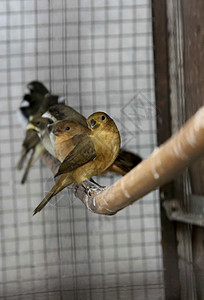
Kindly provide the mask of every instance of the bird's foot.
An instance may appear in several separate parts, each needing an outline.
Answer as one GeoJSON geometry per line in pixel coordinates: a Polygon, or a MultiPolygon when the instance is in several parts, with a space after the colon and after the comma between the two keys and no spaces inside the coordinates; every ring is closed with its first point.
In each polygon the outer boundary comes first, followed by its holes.
{"type": "Polygon", "coordinates": [[[98,193],[96,192],[102,191],[106,189],[106,186],[103,186],[99,185],[95,182],[87,180],[83,181],[86,182],[87,182],[91,185],[86,186],[88,185],[85,186],[86,193],[90,196],[94,193],[98,193]]]}
{"type": "Polygon", "coordinates": [[[95,193],[97,193],[99,189],[94,186],[90,186],[86,188],[86,192],[88,196],[90,196],[95,193]]]}
{"type": "Polygon", "coordinates": [[[93,185],[101,189],[101,190],[105,190],[106,188],[106,186],[103,186],[99,184],[92,178],[89,180],[91,181],[87,180],[87,181],[91,183],[93,184],[91,185],[93,185]]]}
{"type": "Polygon", "coordinates": [[[101,191],[103,191],[107,188],[105,187],[101,188],[103,187],[97,187],[93,185],[91,186],[86,187],[86,192],[88,196],[92,196],[91,195],[99,193],[101,191]]]}

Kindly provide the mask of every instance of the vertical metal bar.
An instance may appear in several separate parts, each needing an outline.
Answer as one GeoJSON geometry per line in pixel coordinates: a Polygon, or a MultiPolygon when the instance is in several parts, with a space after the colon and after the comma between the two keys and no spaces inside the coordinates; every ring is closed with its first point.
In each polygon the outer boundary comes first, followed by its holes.
{"type": "MultiPolygon", "coordinates": [[[[77,240],[76,231],[76,227],[74,213],[75,213],[72,200],[70,202],[68,211],[69,217],[70,233],[71,247],[72,251],[71,252],[71,258],[72,274],[71,276],[73,284],[73,294],[74,300],[78,299],[79,280],[78,279],[77,257],[76,252],[76,238],[77,240]]],[[[67,14],[68,16],[68,10],[67,12],[69,2],[66,0],[64,0],[63,5],[64,3],[64,11],[63,15],[64,19],[64,27],[63,34],[64,34],[63,38],[64,48],[62,51],[64,65],[63,66],[63,82],[64,80],[63,87],[66,98],[66,104],[70,104],[69,101],[69,83],[68,76],[69,72],[68,65],[69,58],[68,53],[69,52],[68,48],[69,48],[67,43],[68,41],[68,19],[67,14]]],[[[78,12],[77,26],[80,26],[79,11],[78,12]]],[[[79,96],[80,94],[80,87],[79,89],[79,96]]],[[[79,79],[78,77],[80,84],[80,76],[79,79]]],[[[79,71],[79,76],[80,74],[80,69],[79,71]]]]}
{"type": "MultiPolygon", "coordinates": [[[[157,121],[157,134],[158,144],[163,143],[171,134],[170,100],[169,99],[169,80],[168,57],[168,40],[167,29],[166,6],[166,1],[164,0],[158,1],[152,0],[153,33],[154,51],[155,84],[156,100],[156,104],[159,111],[159,115],[157,121]]],[[[177,252],[176,231],[175,225],[169,221],[164,210],[161,205],[162,240],[164,272],[165,288],[165,295],[167,300],[180,299],[180,290],[177,252]]],[[[160,200],[168,199],[173,196],[173,184],[168,184],[160,189],[160,200]]]]}

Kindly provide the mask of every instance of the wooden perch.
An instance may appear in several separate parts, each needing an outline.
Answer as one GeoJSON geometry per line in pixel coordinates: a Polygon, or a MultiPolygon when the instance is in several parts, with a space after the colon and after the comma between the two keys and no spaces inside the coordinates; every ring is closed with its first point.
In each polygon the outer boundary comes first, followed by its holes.
{"type": "MultiPolygon", "coordinates": [[[[195,160],[204,154],[204,105],[197,112],[182,128],[162,145],[154,150],[152,154],[133,169],[127,174],[104,191],[98,190],[87,195],[84,188],[89,187],[87,183],[79,185],[73,184],[69,187],[74,191],[75,194],[85,205],[91,211],[99,214],[112,215],[116,213],[120,210],[131,204],[162,185],[174,179],[186,168],[192,164],[195,160]]],[[[43,161],[56,173],[59,163],[50,154],[43,154],[42,157],[43,161]]]]}

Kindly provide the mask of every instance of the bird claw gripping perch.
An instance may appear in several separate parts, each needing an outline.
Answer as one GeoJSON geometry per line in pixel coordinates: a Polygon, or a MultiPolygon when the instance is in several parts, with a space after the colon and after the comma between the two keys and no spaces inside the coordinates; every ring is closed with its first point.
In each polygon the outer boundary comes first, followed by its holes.
{"type": "Polygon", "coordinates": [[[91,196],[94,192],[94,194],[97,194],[105,190],[106,188],[107,187],[102,187],[88,186],[90,187],[86,187],[86,193],[89,195],[87,196],[91,196]]]}
{"type": "Polygon", "coordinates": [[[90,196],[93,194],[97,194],[106,189],[106,186],[102,186],[97,184],[98,183],[92,182],[94,181],[85,180],[83,185],[87,195],[90,196]],[[86,184],[88,183],[89,185],[86,184]]]}

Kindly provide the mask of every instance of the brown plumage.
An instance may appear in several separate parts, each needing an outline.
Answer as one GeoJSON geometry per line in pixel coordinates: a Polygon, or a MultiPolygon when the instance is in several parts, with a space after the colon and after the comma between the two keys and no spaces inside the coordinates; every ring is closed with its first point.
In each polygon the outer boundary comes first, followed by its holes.
{"type": "Polygon", "coordinates": [[[50,139],[56,156],[62,163],[64,160],[75,147],[80,140],[82,136],[83,135],[88,134],[89,130],[88,127],[85,127],[76,122],[66,120],[62,120],[55,123],[49,126],[50,135],[50,139]]]}
{"type": "Polygon", "coordinates": [[[116,173],[121,175],[125,175],[126,174],[133,168],[139,164],[142,160],[142,158],[138,155],[131,152],[123,149],[121,148],[117,157],[115,161],[109,168],[105,170],[104,174],[110,172],[116,173]]]}
{"type": "MultiPolygon", "coordinates": [[[[90,180],[92,176],[101,174],[114,162],[119,152],[120,146],[120,136],[117,128],[113,120],[106,114],[102,112],[98,112],[91,115],[87,120],[88,129],[78,135],[76,135],[71,139],[74,146],[73,150],[68,154],[60,166],[57,174],[56,175],[57,179],[54,186],[34,211],[34,215],[38,212],[48,203],[51,198],[73,182],[79,184],[86,180],[90,180]]],[[[70,128],[67,132],[71,130],[71,122],[65,125],[70,128]]]]}
{"type": "MultiPolygon", "coordinates": [[[[43,116],[49,118],[53,120],[53,122],[57,122],[59,120],[68,120],[76,122],[88,128],[87,126],[86,119],[84,116],[77,112],[73,109],[63,104],[59,104],[51,107],[48,110],[43,116]]],[[[136,154],[130,152],[123,149],[120,149],[118,156],[115,161],[104,173],[113,172],[117,174],[124,175],[128,172],[140,162],[141,162],[141,158],[136,154]]],[[[64,151],[64,147],[60,147],[60,143],[59,145],[58,143],[59,151],[64,151]]],[[[63,139],[66,137],[62,137],[63,139]]]]}

